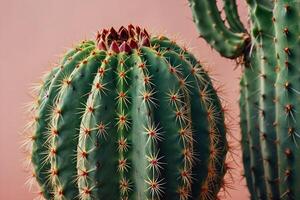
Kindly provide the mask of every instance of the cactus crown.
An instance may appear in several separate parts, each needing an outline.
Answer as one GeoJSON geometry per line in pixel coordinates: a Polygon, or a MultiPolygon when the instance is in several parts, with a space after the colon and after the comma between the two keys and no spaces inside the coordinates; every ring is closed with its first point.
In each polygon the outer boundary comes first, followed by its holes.
{"type": "Polygon", "coordinates": [[[150,45],[150,37],[148,33],[145,29],[142,29],[138,26],[134,26],[130,24],[126,29],[124,26],[120,27],[118,31],[116,31],[113,27],[108,30],[109,29],[104,29],[97,33],[96,39],[98,48],[101,50],[110,50],[116,53],[123,52],[125,52],[130,53],[132,49],[137,49],[141,47],[141,46],[145,46],[149,47],[150,45]]]}

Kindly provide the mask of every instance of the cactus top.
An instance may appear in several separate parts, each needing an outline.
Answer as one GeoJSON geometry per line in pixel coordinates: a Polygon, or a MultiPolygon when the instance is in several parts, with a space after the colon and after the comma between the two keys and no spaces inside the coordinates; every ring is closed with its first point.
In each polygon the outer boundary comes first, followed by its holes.
{"type": "Polygon", "coordinates": [[[96,39],[98,47],[101,50],[109,50],[115,52],[115,53],[124,52],[130,53],[132,49],[136,49],[142,46],[150,46],[150,37],[148,33],[145,29],[142,29],[138,26],[134,26],[130,24],[126,29],[123,25],[120,27],[118,31],[116,31],[113,27],[108,30],[109,29],[103,29],[97,33],[96,39]]]}

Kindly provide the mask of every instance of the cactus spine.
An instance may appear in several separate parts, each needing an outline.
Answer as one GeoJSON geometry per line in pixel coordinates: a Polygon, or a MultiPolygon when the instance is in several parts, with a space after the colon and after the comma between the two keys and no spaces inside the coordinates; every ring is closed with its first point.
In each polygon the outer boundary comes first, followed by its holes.
{"type": "Polygon", "coordinates": [[[243,73],[241,82],[240,108],[243,157],[245,175],[248,187],[251,194],[251,199],[300,199],[300,192],[299,188],[300,182],[300,150],[298,146],[300,134],[299,119],[300,121],[299,102],[300,89],[299,78],[300,42],[299,38],[300,32],[299,18],[300,2],[296,0],[247,0],[249,9],[250,33],[246,31],[239,19],[235,0],[223,0],[226,19],[222,19],[215,1],[207,0],[189,0],[193,13],[195,23],[202,37],[223,56],[229,58],[243,58],[243,73]],[[228,21],[228,26],[224,24],[228,21]]]}
{"type": "Polygon", "coordinates": [[[96,41],[83,41],[65,55],[60,64],[45,76],[37,94],[37,100],[31,109],[35,120],[30,126],[31,156],[33,167],[33,175],[40,187],[40,194],[46,199],[122,199],[181,199],[215,199],[220,189],[224,184],[223,179],[227,169],[225,159],[228,148],[226,137],[226,127],[224,123],[224,113],[218,97],[206,72],[192,54],[166,37],[152,37],[143,29],[129,25],[128,28],[121,27],[118,32],[113,28],[98,32],[96,41]]]}

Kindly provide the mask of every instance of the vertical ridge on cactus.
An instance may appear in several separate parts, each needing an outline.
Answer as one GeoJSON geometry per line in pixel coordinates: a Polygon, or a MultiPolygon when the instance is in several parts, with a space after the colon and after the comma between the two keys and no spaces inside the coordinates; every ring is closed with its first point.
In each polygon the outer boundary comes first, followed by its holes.
{"type": "Polygon", "coordinates": [[[299,20],[300,2],[293,0],[247,0],[249,9],[250,29],[249,33],[241,27],[235,0],[223,0],[228,27],[224,22],[220,21],[221,17],[215,1],[205,0],[189,0],[195,23],[202,37],[224,57],[243,59],[243,72],[241,83],[240,109],[243,158],[246,181],[251,195],[251,199],[300,199],[299,182],[299,150],[298,146],[300,134],[298,125],[299,111],[298,95],[300,94],[298,69],[300,54],[299,36],[300,32],[299,20]],[[245,36],[237,40],[237,34],[245,36]]]}
{"type": "Polygon", "coordinates": [[[275,126],[277,133],[283,133],[281,134],[277,134],[277,140],[280,141],[278,145],[281,150],[278,153],[278,162],[281,170],[279,172],[279,178],[285,181],[286,184],[280,184],[279,188],[283,198],[295,199],[300,198],[299,183],[300,174],[298,168],[300,164],[299,149],[299,112],[299,96],[300,86],[297,80],[299,80],[300,42],[299,38],[300,30],[299,19],[300,5],[300,1],[279,1],[274,3],[274,14],[275,44],[277,56],[277,77],[275,85],[276,94],[275,99],[276,111],[275,126]]]}
{"type": "Polygon", "coordinates": [[[38,91],[38,102],[31,111],[36,117],[31,126],[31,157],[34,173],[40,189],[40,194],[46,199],[170,199],[201,199],[205,200],[216,199],[220,188],[224,186],[224,176],[227,170],[225,161],[228,148],[223,108],[209,77],[197,59],[189,52],[164,36],[152,37],[146,30],[136,26],[129,25],[128,27],[122,27],[117,31],[113,28],[98,31],[95,41],[84,41],[65,54],[59,65],[46,76],[41,87],[38,91]]]}

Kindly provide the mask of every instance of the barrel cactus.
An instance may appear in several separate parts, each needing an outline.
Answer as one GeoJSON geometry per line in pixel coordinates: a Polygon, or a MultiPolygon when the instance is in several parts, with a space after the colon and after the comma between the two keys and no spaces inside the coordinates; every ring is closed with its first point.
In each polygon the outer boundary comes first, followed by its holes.
{"type": "Polygon", "coordinates": [[[300,49],[300,26],[299,22],[300,4],[299,0],[247,0],[249,11],[250,26],[251,32],[247,32],[240,21],[235,0],[223,0],[226,19],[222,18],[215,1],[207,0],[189,0],[193,12],[194,20],[202,37],[224,57],[237,59],[243,63],[243,72],[241,84],[240,108],[243,157],[245,176],[252,200],[261,199],[300,199],[300,150],[299,146],[300,132],[300,105],[299,101],[300,89],[299,79],[300,49]]]}
{"type": "Polygon", "coordinates": [[[139,200],[150,199],[204,199],[215,199],[220,189],[224,184],[224,175],[227,169],[225,159],[228,149],[223,110],[216,92],[205,70],[192,54],[164,36],[151,37],[146,30],[136,26],[129,25],[128,27],[122,27],[117,31],[113,28],[101,30],[93,41],[83,41],[65,54],[59,65],[46,74],[37,93],[36,101],[31,110],[34,116],[29,137],[31,142],[31,160],[33,167],[33,177],[37,180],[41,195],[46,199],[107,199],[116,200],[135,199],[139,200]]]}

